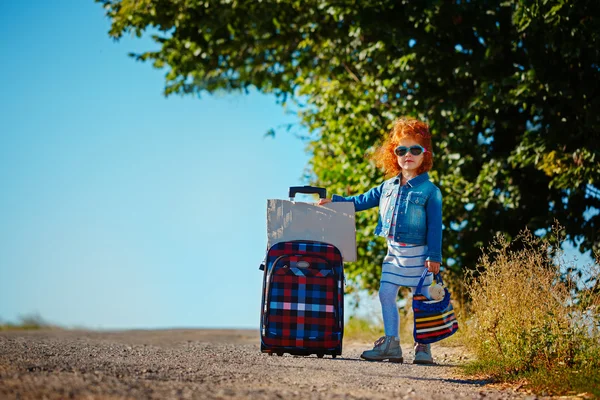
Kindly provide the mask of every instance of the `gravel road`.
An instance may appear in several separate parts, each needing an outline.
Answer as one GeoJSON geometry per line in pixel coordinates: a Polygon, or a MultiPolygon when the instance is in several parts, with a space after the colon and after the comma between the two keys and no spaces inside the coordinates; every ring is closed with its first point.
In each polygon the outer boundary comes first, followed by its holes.
{"type": "Polygon", "coordinates": [[[344,342],[343,356],[337,358],[297,357],[286,354],[280,357],[260,353],[258,332],[250,330],[166,330],[109,332],[58,330],[0,332],[0,399],[224,399],[239,398],[262,399],[395,399],[506,399],[525,398],[524,394],[508,389],[500,390],[480,381],[461,377],[457,364],[464,362],[465,354],[459,349],[434,346],[434,354],[439,364],[435,366],[412,365],[410,346],[404,346],[405,364],[363,361],[358,357],[367,344],[344,342]]]}

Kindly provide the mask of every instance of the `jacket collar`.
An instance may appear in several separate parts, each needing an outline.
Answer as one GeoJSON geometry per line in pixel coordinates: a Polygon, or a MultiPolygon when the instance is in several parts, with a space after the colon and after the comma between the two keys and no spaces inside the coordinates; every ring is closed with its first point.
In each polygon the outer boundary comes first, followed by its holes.
{"type": "MultiPolygon", "coordinates": [[[[421,174],[410,180],[407,183],[409,187],[415,187],[429,180],[429,176],[427,172],[426,172],[422,174],[421,174]]],[[[394,181],[395,184],[399,184],[401,181],[401,175],[398,175],[394,181]]]]}

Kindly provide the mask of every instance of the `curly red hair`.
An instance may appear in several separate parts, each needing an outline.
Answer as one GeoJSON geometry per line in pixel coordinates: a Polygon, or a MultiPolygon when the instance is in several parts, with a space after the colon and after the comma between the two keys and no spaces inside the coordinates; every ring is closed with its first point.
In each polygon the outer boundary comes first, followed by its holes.
{"type": "Polygon", "coordinates": [[[399,118],[394,123],[391,131],[383,143],[375,152],[372,157],[378,167],[382,169],[385,173],[386,177],[391,177],[400,174],[401,168],[398,163],[397,157],[394,152],[400,141],[405,138],[411,138],[424,147],[427,151],[423,154],[424,158],[423,162],[417,171],[418,175],[430,170],[433,163],[433,159],[431,135],[428,124],[413,118],[399,118]]]}

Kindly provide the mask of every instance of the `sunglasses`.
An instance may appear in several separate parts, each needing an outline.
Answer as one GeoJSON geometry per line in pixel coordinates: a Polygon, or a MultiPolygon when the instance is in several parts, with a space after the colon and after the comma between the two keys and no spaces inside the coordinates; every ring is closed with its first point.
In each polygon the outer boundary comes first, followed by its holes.
{"type": "Polygon", "coordinates": [[[394,151],[394,153],[398,156],[404,156],[410,151],[411,155],[418,156],[427,151],[425,148],[419,145],[415,145],[408,147],[402,146],[398,146],[394,151]]]}

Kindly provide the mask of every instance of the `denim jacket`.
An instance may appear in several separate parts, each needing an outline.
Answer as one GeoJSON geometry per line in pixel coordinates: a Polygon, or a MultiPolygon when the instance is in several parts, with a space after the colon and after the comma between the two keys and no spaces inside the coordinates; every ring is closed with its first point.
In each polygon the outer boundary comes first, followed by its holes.
{"type": "Polygon", "coordinates": [[[408,181],[406,185],[402,186],[400,176],[394,177],[360,195],[346,197],[335,195],[331,198],[333,202],[353,202],[357,212],[379,206],[379,216],[375,234],[379,236],[388,237],[390,233],[392,218],[397,201],[400,201],[395,228],[394,241],[419,245],[427,245],[427,261],[442,262],[441,248],[442,240],[442,197],[440,189],[430,181],[428,173],[424,173],[408,181]]]}

